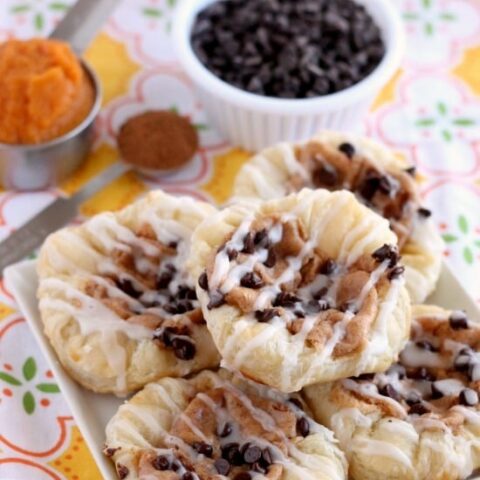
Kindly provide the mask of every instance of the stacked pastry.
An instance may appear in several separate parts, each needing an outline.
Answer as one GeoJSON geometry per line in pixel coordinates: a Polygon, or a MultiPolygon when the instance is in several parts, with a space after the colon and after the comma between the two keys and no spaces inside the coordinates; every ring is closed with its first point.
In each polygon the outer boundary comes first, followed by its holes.
{"type": "Polygon", "coordinates": [[[157,191],[117,214],[100,214],[79,227],[68,228],[49,237],[39,260],[40,306],[46,332],[67,371],[84,386],[96,391],[123,394],[142,389],[120,408],[107,427],[105,454],[113,459],[120,479],[210,480],[217,479],[463,479],[480,465],[480,329],[460,311],[448,312],[434,306],[418,306],[435,287],[440,271],[442,245],[425,208],[421,208],[413,169],[384,148],[366,139],[327,133],[300,145],[279,145],[261,152],[243,167],[236,180],[233,200],[222,211],[187,198],[174,198],[157,191]]]}

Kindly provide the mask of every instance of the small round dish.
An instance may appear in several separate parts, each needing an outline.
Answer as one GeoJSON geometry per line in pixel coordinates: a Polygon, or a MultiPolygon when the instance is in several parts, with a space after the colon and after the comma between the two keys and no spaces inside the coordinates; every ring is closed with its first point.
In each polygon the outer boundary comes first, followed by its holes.
{"type": "Polygon", "coordinates": [[[200,62],[192,48],[190,39],[192,27],[198,12],[208,5],[219,0],[184,0],[178,7],[174,24],[174,40],[179,61],[191,79],[204,106],[212,121],[221,133],[232,142],[249,150],[257,150],[282,141],[296,141],[305,139],[322,129],[346,130],[358,125],[379,91],[394,74],[400,65],[404,49],[405,41],[403,29],[399,15],[392,2],[381,0],[354,0],[366,8],[381,30],[385,44],[386,52],[381,62],[366,78],[354,85],[336,93],[309,99],[285,99],[269,97],[253,94],[230,85],[214,75],[200,62]]]}
{"type": "Polygon", "coordinates": [[[102,93],[100,82],[94,71],[84,60],[79,59],[95,90],[95,101],[89,113],[80,124],[65,134],[50,141],[32,145],[10,144],[0,143],[0,183],[5,189],[22,190],[39,190],[55,185],[75,170],[85,158],[89,152],[93,141],[93,130],[94,122],[101,107],[102,93]]]}

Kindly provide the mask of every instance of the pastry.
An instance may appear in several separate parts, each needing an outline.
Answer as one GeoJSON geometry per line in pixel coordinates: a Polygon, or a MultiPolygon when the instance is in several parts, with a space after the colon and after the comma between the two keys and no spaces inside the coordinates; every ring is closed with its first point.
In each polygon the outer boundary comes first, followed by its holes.
{"type": "Polygon", "coordinates": [[[450,312],[434,306],[415,306],[413,310],[412,336],[397,362],[385,372],[337,381],[333,383],[308,387],[304,392],[317,420],[333,429],[350,462],[350,475],[355,480],[437,480],[463,479],[480,466],[480,326],[468,321],[463,311],[450,312]]]}
{"type": "Polygon", "coordinates": [[[42,247],[38,263],[39,287],[38,291],[39,305],[45,331],[62,364],[72,377],[87,388],[99,392],[111,392],[125,394],[163,376],[182,376],[201,369],[218,365],[219,356],[208,332],[196,297],[193,280],[185,269],[185,260],[189,252],[191,234],[198,223],[215,212],[213,206],[187,198],[175,198],[157,190],[118,213],[102,213],[93,217],[80,226],[68,227],[51,235],[42,247]]]}
{"type": "Polygon", "coordinates": [[[303,405],[298,398],[292,398],[259,388],[242,381],[234,381],[224,370],[218,374],[205,371],[190,379],[164,378],[148,385],[119,409],[106,427],[106,444],[104,453],[114,461],[119,479],[166,480],[213,480],[222,479],[249,480],[255,478],[301,480],[346,480],[346,462],[330,431],[314,422],[302,409],[303,405]]]}
{"type": "Polygon", "coordinates": [[[332,190],[347,189],[353,191],[360,201],[389,220],[392,230],[396,233],[403,263],[406,268],[406,284],[413,302],[421,303],[434,289],[440,273],[443,243],[430,218],[430,211],[421,207],[417,184],[414,180],[415,170],[386,148],[367,138],[325,131],[308,142],[296,145],[282,144],[265,149],[243,166],[235,181],[234,196],[242,197],[278,198],[306,187],[332,190]]]}
{"type": "Polygon", "coordinates": [[[403,284],[403,268],[399,263],[395,236],[388,226],[388,222],[361,204],[347,191],[333,192],[304,189],[300,193],[265,202],[248,202],[236,204],[206,219],[194,232],[189,264],[193,277],[198,278],[197,293],[209,329],[227,367],[257,381],[286,392],[298,391],[305,385],[336,379],[359,373],[384,370],[392,362],[407,340],[410,320],[409,299],[403,284]]]}

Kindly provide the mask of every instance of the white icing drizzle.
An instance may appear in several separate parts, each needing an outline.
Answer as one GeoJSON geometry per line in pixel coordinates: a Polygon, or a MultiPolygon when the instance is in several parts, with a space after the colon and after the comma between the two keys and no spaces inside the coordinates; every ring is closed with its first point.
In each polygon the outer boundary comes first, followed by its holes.
{"type": "Polygon", "coordinates": [[[361,438],[357,437],[353,440],[351,449],[360,454],[370,456],[376,456],[389,457],[409,468],[412,468],[412,462],[410,457],[398,447],[391,443],[364,437],[361,438]]]}

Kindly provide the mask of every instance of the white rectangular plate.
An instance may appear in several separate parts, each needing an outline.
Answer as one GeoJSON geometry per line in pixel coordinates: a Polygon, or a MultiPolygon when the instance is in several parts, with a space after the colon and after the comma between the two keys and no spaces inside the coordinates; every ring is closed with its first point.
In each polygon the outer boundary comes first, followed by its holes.
{"type": "MultiPolygon", "coordinates": [[[[62,367],[43,332],[43,328],[37,303],[36,292],[38,285],[38,280],[35,268],[35,261],[25,261],[9,267],[5,272],[5,278],[9,289],[17,300],[19,307],[29,324],[44,354],[49,361],[62,391],[71,409],[73,415],[93,455],[104,478],[108,480],[113,480],[117,478],[111,462],[103,456],[102,451],[104,441],[106,424],[116,411],[123,400],[112,395],[96,394],[81,387],[71,379],[62,367]]],[[[480,310],[455,277],[448,266],[444,263],[439,281],[435,292],[430,297],[427,302],[451,309],[465,309],[471,320],[480,322],[480,310]]]]}

